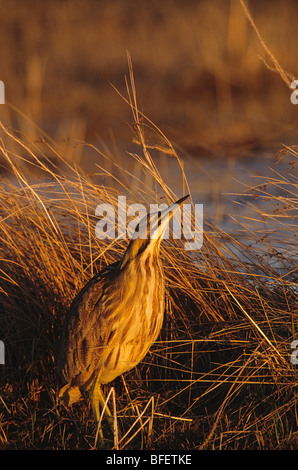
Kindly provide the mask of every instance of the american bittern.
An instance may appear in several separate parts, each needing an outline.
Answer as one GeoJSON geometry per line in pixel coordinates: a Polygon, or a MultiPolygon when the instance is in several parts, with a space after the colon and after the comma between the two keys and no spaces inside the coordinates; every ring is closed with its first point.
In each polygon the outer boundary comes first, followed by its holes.
{"type": "Polygon", "coordinates": [[[121,260],[112,264],[95,275],[76,296],[67,313],[62,334],[58,363],[58,372],[64,384],[59,393],[68,406],[77,401],[83,391],[91,389],[91,401],[95,420],[99,422],[99,404],[103,405],[104,400],[100,385],[111,382],[114,378],[136,366],[144,357],[152,344],[157,338],[162,326],[164,310],[165,286],[164,272],[159,257],[160,243],[170,219],[183,203],[188,196],[185,196],[163,211],[154,213],[142,219],[121,260]]]}

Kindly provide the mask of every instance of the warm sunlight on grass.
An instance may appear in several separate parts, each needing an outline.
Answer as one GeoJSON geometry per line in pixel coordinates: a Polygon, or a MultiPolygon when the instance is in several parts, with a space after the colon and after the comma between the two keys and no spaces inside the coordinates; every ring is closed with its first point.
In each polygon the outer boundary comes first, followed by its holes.
{"type": "MultiPolygon", "coordinates": [[[[167,308],[162,334],[150,353],[138,367],[106,387],[106,394],[113,384],[117,399],[113,401],[118,427],[110,445],[119,448],[176,448],[178,441],[180,448],[255,448],[286,447],[296,440],[296,402],[295,395],[296,371],[290,361],[290,343],[296,336],[297,260],[292,255],[297,249],[297,228],[290,224],[286,227],[287,219],[297,213],[297,179],[289,172],[249,189],[268,201],[280,203],[279,209],[269,216],[292,234],[286,239],[274,237],[271,244],[271,225],[260,234],[254,225],[259,215],[269,217],[268,210],[258,205],[254,217],[238,221],[245,240],[224,232],[206,220],[203,249],[196,251],[185,251],[180,240],[162,244],[162,256],[167,278],[167,308]],[[273,189],[278,185],[286,187],[282,199],[274,195],[273,189]]],[[[144,171],[156,179],[155,192],[144,186],[139,195],[145,203],[154,202],[164,195],[168,201],[177,197],[161,178],[146,144],[143,130],[148,120],[138,111],[132,73],[127,98],[134,117],[135,141],[139,141],[139,153],[123,158],[121,171],[110,186],[94,184],[91,175],[65,161],[58,153],[53,142],[45,137],[34,143],[19,133],[1,124],[1,152],[10,171],[8,179],[1,183],[1,334],[6,350],[6,363],[2,373],[4,384],[1,399],[3,410],[1,414],[1,443],[6,448],[94,448],[96,434],[88,401],[82,401],[68,410],[58,401],[54,359],[55,350],[65,312],[72,298],[94,272],[119,258],[126,247],[126,241],[99,241],[95,236],[95,207],[103,201],[116,205],[119,185],[130,200],[134,200],[133,185],[138,176],[125,170],[126,159],[137,159],[144,171]]],[[[181,165],[182,186],[188,187],[181,165]]],[[[295,149],[286,149],[294,158],[298,157],[295,149]]],[[[164,149],[171,145],[164,136],[164,149]]],[[[98,151],[98,161],[103,161],[103,155],[98,151]]],[[[172,147],[172,158],[179,159],[172,147]]],[[[99,174],[106,172],[100,163],[99,174]]]]}
{"type": "Polygon", "coordinates": [[[298,339],[297,281],[298,147],[294,145],[297,134],[297,108],[290,101],[289,70],[295,71],[298,41],[295,1],[251,2],[246,13],[243,1],[181,2],[153,2],[149,12],[145,1],[133,9],[130,2],[98,2],[68,1],[50,3],[46,15],[40,2],[33,11],[26,2],[11,2],[16,8],[2,7],[3,37],[9,38],[0,52],[7,102],[0,110],[0,339],[5,347],[5,365],[1,365],[0,424],[0,447],[4,449],[96,449],[97,432],[88,398],[68,408],[58,398],[55,357],[65,313],[71,301],[93,274],[122,256],[129,240],[96,238],[96,206],[106,202],[117,208],[118,195],[126,195],[128,204],[170,203],[188,193],[193,208],[196,202],[181,154],[199,162],[204,188],[226,230],[205,215],[203,248],[185,251],[183,239],[162,242],[161,256],[166,276],[166,313],[161,334],[142,363],[103,388],[115,421],[114,433],[107,436],[108,449],[297,449],[297,366],[291,361],[292,341],[298,339]],[[253,151],[263,159],[265,147],[274,168],[262,177],[255,166],[250,168],[253,183],[242,182],[242,193],[229,191],[229,211],[218,205],[218,194],[228,192],[223,183],[241,154],[249,161],[253,151]],[[292,143],[281,144],[276,156],[271,147],[290,134],[292,143]],[[215,157],[229,161],[226,169],[212,167],[215,157]]]}

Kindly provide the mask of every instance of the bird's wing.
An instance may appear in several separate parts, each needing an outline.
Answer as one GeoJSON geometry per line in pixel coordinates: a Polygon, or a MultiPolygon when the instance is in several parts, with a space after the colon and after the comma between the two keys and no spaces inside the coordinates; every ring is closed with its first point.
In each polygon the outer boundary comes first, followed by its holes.
{"type": "Polygon", "coordinates": [[[92,359],[95,347],[99,348],[104,345],[107,340],[106,336],[107,332],[103,332],[103,336],[94,335],[94,323],[99,321],[100,308],[96,308],[100,301],[104,293],[107,280],[113,273],[119,263],[114,263],[98,273],[87,283],[77,295],[73,301],[66,315],[60,343],[60,348],[58,360],[58,373],[63,382],[77,382],[77,386],[85,382],[92,372],[92,359]]]}

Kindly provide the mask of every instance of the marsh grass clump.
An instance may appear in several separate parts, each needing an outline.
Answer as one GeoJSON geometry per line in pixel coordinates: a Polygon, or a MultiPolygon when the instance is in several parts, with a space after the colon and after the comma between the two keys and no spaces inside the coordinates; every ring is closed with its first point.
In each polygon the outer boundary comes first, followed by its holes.
{"type": "MultiPolygon", "coordinates": [[[[203,248],[186,252],[180,239],[161,244],[167,282],[165,319],[161,335],[141,364],[105,388],[106,394],[112,389],[110,400],[117,423],[117,436],[111,436],[110,448],[195,449],[259,449],[295,447],[297,436],[296,396],[297,370],[290,360],[291,343],[297,336],[297,230],[294,222],[297,211],[297,180],[291,172],[292,165],[289,171],[254,186],[250,191],[259,202],[256,206],[249,202],[252,215],[238,220],[239,234],[224,232],[210,221],[205,220],[203,248]]],[[[7,172],[0,185],[0,247],[0,339],[5,343],[5,365],[1,367],[1,387],[0,440],[2,448],[93,449],[96,431],[88,401],[82,400],[69,410],[58,399],[54,358],[65,312],[75,294],[95,272],[118,259],[126,248],[125,240],[98,240],[95,235],[95,208],[101,201],[116,205],[119,188],[133,201],[136,196],[133,191],[137,186],[139,202],[152,202],[162,195],[169,202],[178,197],[160,176],[143,132],[144,116],[138,111],[135,95],[131,93],[128,100],[134,116],[135,139],[140,151],[127,157],[136,161],[144,173],[155,180],[154,189],[140,184],[139,175],[127,170],[124,162],[113,162],[107,171],[102,162],[108,159],[94,147],[85,144],[84,149],[98,153],[97,172],[91,175],[63,159],[52,141],[43,136],[39,141],[31,142],[25,137],[1,123],[1,158],[5,160],[7,172]]],[[[151,122],[151,127],[164,141],[164,149],[176,159],[181,170],[181,187],[188,188],[183,166],[169,141],[151,122]]],[[[297,156],[295,148],[290,149],[294,163],[297,156]]]]}

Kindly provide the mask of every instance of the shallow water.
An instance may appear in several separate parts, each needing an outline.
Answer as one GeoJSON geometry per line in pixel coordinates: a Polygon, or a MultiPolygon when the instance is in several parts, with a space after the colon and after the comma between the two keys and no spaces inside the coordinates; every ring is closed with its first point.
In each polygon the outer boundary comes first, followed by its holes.
{"type": "MultiPolygon", "coordinates": [[[[250,155],[246,157],[231,159],[224,158],[202,159],[190,158],[184,161],[184,169],[194,202],[203,204],[204,210],[204,216],[211,220],[221,229],[230,234],[237,240],[249,246],[276,270],[282,274],[298,266],[298,251],[297,234],[298,216],[297,211],[284,211],[282,198],[289,196],[297,199],[297,169],[289,164],[290,158],[281,160],[278,164],[274,155],[269,153],[260,155],[250,155]],[[257,191],[252,188],[262,185],[261,190],[257,191]],[[263,185],[267,184],[265,192],[263,185]],[[269,180],[275,184],[268,184],[269,180]]],[[[246,258],[246,254],[227,241],[226,245],[229,257],[235,255],[240,259],[246,258]]],[[[178,186],[178,175],[170,171],[173,182],[172,187],[178,186]]]]}

